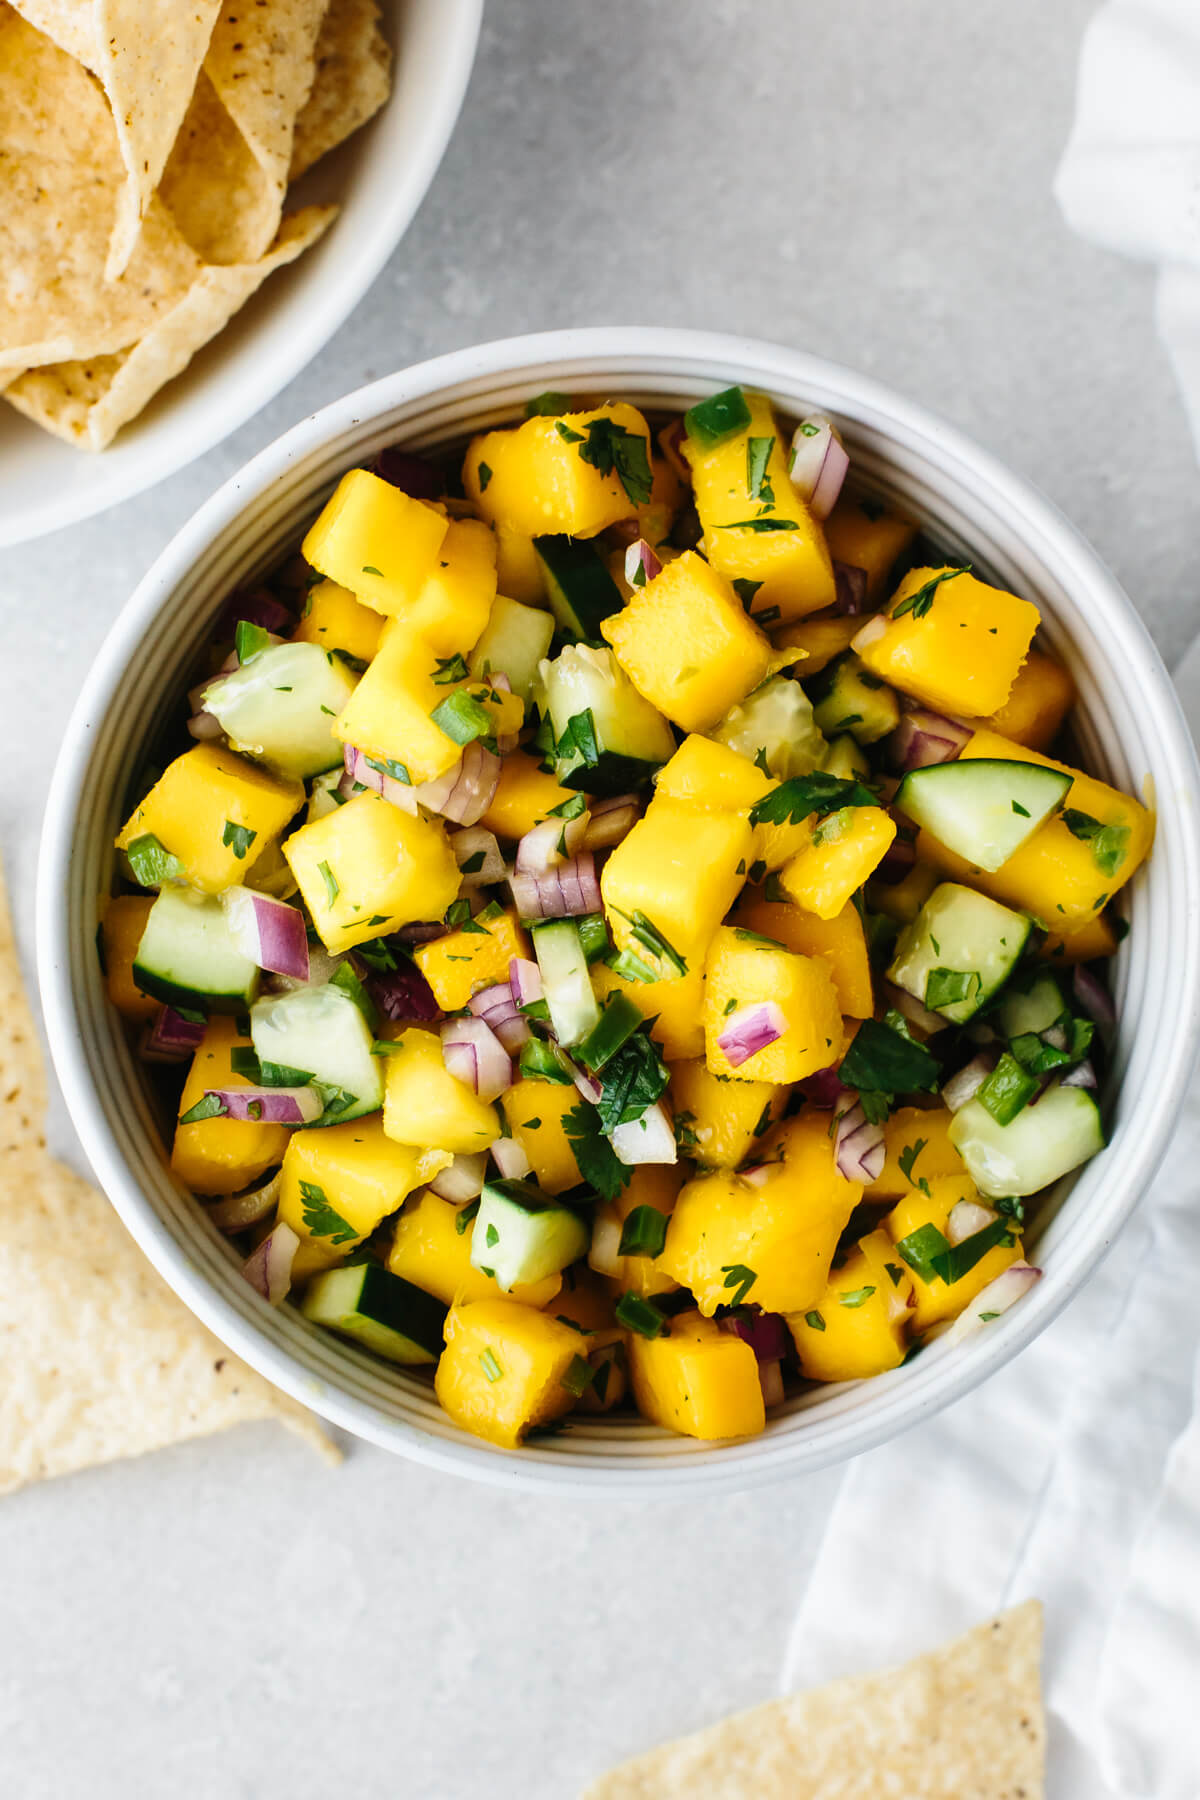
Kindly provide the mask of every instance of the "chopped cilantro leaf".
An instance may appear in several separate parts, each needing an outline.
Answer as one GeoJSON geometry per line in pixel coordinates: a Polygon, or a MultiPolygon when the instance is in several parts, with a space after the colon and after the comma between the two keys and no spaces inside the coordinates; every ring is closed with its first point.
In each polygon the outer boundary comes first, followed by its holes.
{"type": "Polygon", "coordinates": [[[757,1280],[757,1272],[742,1264],[721,1265],[721,1272],[725,1277],[724,1288],[736,1290],[730,1304],[739,1305],[744,1303],[749,1292],[757,1280]]]}
{"type": "Polygon", "coordinates": [[[631,1179],[632,1170],[620,1162],[600,1127],[599,1119],[594,1108],[582,1101],[563,1116],[563,1128],[572,1148],[582,1178],[606,1201],[613,1201],[631,1179]]]}
{"type": "Polygon", "coordinates": [[[303,1222],[312,1236],[328,1238],[333,1245],[351,1242],[360,1235],[331,1205],[324,1190],[318,1185],[301,1180],[299,1184],[301,1193],[303,1222]]]}
{"type": "Polygon", "coordinates": [[[225,822],[222,840],[223,845],[232,849],[235,857],[239,860],[243,860],[249,847],[257,837],[257,831],[237,824],[227,819],[225,822]]]}
{"type": "Polygon", "coordinates": [[[449,685],[467,679],[469,671],[465,660],[461,654],[456,653],[452,656],[436,659],[435,669],[431,675],[434,685],[449,685]]]}
{"type": "Polygon", "coordinates": [[[971,564],[959,567],[942,570],[901,602],[890,615],[893,620],[911,612],[914,619],[920,619],[927,615],[933,604],[936,589],[943,583],[970,572],[971,564]]]}
{"type": "Polygon", "coordinates": [[[751,825],[795,823],[815,814],[819,819],[847,807],[878,806],[880,797],[856,779],[843,778],[819,770],[783,782],[755,804],[750,813],[751,825]]]}
{"type": "Polygon", "coordinates": [[[317,866],[325,886],[327,897],[327,903],[331,908],[336,901],[340,892],[339,884],[333,874],[327,861],[320,861],[317,866]]]}

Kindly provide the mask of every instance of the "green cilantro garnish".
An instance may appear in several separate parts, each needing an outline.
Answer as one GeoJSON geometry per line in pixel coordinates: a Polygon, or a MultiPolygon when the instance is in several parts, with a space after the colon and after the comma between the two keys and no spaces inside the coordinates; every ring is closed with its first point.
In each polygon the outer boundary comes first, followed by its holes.
{"type": "Polygon", "coordinates": [[[595,1109],[581,1102],[563,1116],[563,1128],[572,1148],[581,1176],[606,1201],[613,1201],[631,1179],[632,1170],[619,1160],[601,1129],[595,1109]]]}
{"type": "Polygon", "coordinates": [[[907,1038],[887,1023],[868,1019],[863,1022],[840,1066],[840,1079],[846,1086],[855,1088],[868,1119],[877,1123],[885,1118],[895,1095],[934,1090],[938,1082],[939,1064],[927,1049],[907,1038]]]}
{"type": "Polygon", "coordinates": [[[270,647],[271,634],[262,627],[248,620],[238,620],[235,630],[235,652],[239,666],[245,666],[264,650],[270,647]]]}
{"type": "Polygon", "coordinates": [[[525,404],[525,418],[540,416],[554,417],[568,411],[570,406],[570,396],[560,392],[549,390],[528,400],[525,404]]]}
{"type": "Polygon", "coordinates": [[[365,760],[370,768],[379,774],[391,777],[404,785],[412,785],[411,777],[407,768],[403,763],[393,759],[365,757],[365,760]]]}
{"type": "Polygon", "coordinates": [[[455,1228],[458,1235],[464,1235],[480,1210],[481,1201],[477,1197],[458,1211],[455,1220],[455,1228]]]}
{"type": "Polygon", "coordinates": [[[798,526],[795,521],[772,517],[755,517],[757,518],[725,522],[715,528],[725,530],[742,529],[761,534],[797,530],[798,526]]]}
{"type": "Polygon", "coordinates": [[[467,679],[468,675],[467,663],[461,654],[457,653],[449,657],[437,658],[435,669],[432,674],[432,679],[435,685],[449,685],[467,679]]]}
{"type": "Polygon", "coordinates": [[[382,578],[382,571],[376,567],[371,565],[363,565],[361,572],[381,578],[382,578]]]}
{"type": "Polygon", "coordinates": [[[734,578],[731,584],[739,596],[746,610],[750,611],[754,599],[763,584],[759,581],[755,581],[747,578],[734,578]]]}
{"type": "Polygon", "coordinates": [[[249,847],[257,837],[257,831],[237,824],[227,819],[225,822],[222,840],[223,845],[232,849],[235,857],[239,860],[243,860],[249,847]]]}
{"type": "Polygon", "coordinates": [[[910,611],[914,619],[920,619],[927,615],[932,606],[936,589],[943,583],[970,572],[971,564],[955,568],[942,570],[901,602],[892,612],[891,619],[897,619],[910,611]]]}
{"type": "Polygon", "coordinates": [[[331,908],[337,899],[340,892],[340,887],[329,866],[328,861],[320,861],[317,866],[318,870],[324,882],[327,896],[327,903],[331,908]]]}
{"type": "Polygon", "coordinates": [[[592,1383],[596,1373],[585,1358],[576,1354],[561,1378],[561,1385],[578,1399],[592,1383]]]}
{"type": "Polygon", "coordinates": [[[178,1123],[182,1125],[195,1123],[226,1114],[227,1108],[215,1092],[208,1092],[186,1112],[180,1115],[178,1123]]]}
{"type": "Polygon", "coordinates": [[[898,1161],[901,1172],[912,1185],[919,1188],[929,1196],[930,1191],[928,1181],[924,1178],[916,1178],[913,1173],[913,1168],[918,1157],[928,1144],[928,1140],[919,1137],[913,1144],[904,1146],[899,1155],[898,1161]]]}
{"type": "MultiPolygon", "coordinates": [[[[819,770],[783,782],[754,805],[749,814],[751,825],[797,823],[813,815],[822,818],[848,807],[879,806],[879,796],[857,779],[847,779],[819,770]]],[[[770,773],[763,763],[764,772],[770,773]]]]}
{"type": "Polygon", "coordinates": [[[926,982],[924,1004],[933,1011],[969,1000],[982,985],[979,972],[936,967],[929,971],[926,982]]]}
{"type": "Polygon", "coordinates": [[[855,1309],[861,1307],[876,1291],[875,1286],[865,1286],[856,1290],[841,1293],[838,1300],[842,1306],[855,1309]]]}
{"type": "Polygon", "coordinates": [[[502,1378],[503,1369],[493,1349],[489,1347],[479,1357],[480,1364],[489,1383],[494,1383],[502,1378]]]}
{"type": "Polygon", "coordinates": [[[600,761],[600,748],[596,734],[594,717],[590,708],[569,718],[563,732],[556,745],[556,755],[564,759],[576,756],[586,766],[594,768],[600,761]]]}
{"type": "Polygon", "coordinates": [[[675,971],[677,976],[684,976],[687,972],[687,963],[646,915],[639,910],[629,915],[618,908],[613,908],[630,924],[635,941],[659,959],[669,964],[675,971]]]}
{"type": "Polygon", "coordinates": [[[330,1204],[324,1191],[320,1186],[302,1180],[299,1185],[301,1194],[303,1219],[304,1224],[314,1238],[328,1238],[333,1246],[355,1240],[360,1234],[330,1204]]]}
{"type": "Polygon", "coordinates": [[[492,480],[493,471],[489,465],[481,461],[478,466],[477,474],[480,494],[484,493],[492,480]]]}
{"type": "Polygon", "coordinates": [[[805,1323],[812,1329],[822,1332],[826,1331],[826,1325],[822,1315],[817,1309],[805,1313],[805,1323]]]}
{"type": "Polygon", "coordinates": [[[1030,811],[1014,799],[1011,803],[1011,808],[1013,813],[1019,816],[1027,818],[1031,817],[1030,811]]]}
{"type": "Polygon", "coordinates": [[[776,441],[774,436],[750,436],[747,441],[747,491],[750,498],[773,504],[775,497],[772,486],[766,479],[767,465],[776,441]]]}
{"type": "MultiPolygon", "coordinates": [[[[1111,876],[1115,874],[1125,859],[1130,836],[1130,827],[1116,824],[1103,825],[1091,815],[1074,809],[1065,809],[1059,817],[1077,839],[1091,842],[1093,858],[1102,873],[1111,876]]],[[[1101,903],[1108,898],[1102,895],[1101,903]]]]}
{"type": "Polygon", "coordinates": [[[744,1304],[747,1295],[757,1280],[757,1273],[745,1265],[736,1263],[721,1266],[721,1272],[725,1276],[724,1287],[735,1290],[730,1303],[734,1305],[744,1304]]]}
{"type": "MultiPolygon", "coordinates": [[[[604,476],[615,473],[627,497],[636,507],[649,502],[653,483],[646,439],[606,415],[587,421],[586,438],[579,451],[580,459],[604,476]]],[[[571,441],[581,441],[578,433],[566,434],[559,425],[560,432],[571,441]]]]}
{"type": "Polygon", "coordinates": [[[601,1131],[608,1137],[619,1125],[634,1122],[656,1103],[668,1085],[669,1073],[649,1035],[639,1031],[625,1041],[606,1064],[599,1078],[603,1091],[595,1109],[601,1131]]]}

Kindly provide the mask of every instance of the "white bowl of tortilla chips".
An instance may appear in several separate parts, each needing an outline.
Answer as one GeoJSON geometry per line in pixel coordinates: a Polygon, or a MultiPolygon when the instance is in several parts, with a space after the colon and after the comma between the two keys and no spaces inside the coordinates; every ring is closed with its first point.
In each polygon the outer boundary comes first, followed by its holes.
{"type": "Polygon", "coordinates": [[[0,0],[0,545],[16,543],[75,522],[145,489],[203,453],[262,407],[314,356],[366,291],[402,236],[434,175],[460,108],[478,37],[483,0],[261,0],[245,10],[206,0],[176,8],[156,0],[0,0]]]}

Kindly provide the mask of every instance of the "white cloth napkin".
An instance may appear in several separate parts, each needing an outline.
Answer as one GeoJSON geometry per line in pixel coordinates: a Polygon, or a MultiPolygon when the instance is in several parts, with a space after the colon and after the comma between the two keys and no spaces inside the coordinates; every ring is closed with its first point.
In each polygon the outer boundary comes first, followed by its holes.
{"type": "MultiPolygon", "coordinates": [[[[1200,1415],[1194,1389],[1200,1381],[1200,1089],[1194,1089],[1165,1162],[1146,1201],[1086,1290],[1023,1356],[939,1418],[850,1465],[784,1660],[782,1691],[906,1659],[1013,1603],[1037,1595],[1046,1605],[1051,1794],[1058,1800],[1197,1800],[1200,1795],[1200,1415]]],[[[1200,642],[1176,677],[1194,729],[1200,721],[1200,642]]]]}
{"type": "Polygon", "coordinates": [[[1173,362],[1200,453],[1200,4],[1195,0],[1108,0],[1093,18],[1084,36],[1074,127],[1056,178],[1056,194],[1067,220],[1080,233],[1109,248],[1158,265],[1157,315],[1159,329],[1173,362]]]}

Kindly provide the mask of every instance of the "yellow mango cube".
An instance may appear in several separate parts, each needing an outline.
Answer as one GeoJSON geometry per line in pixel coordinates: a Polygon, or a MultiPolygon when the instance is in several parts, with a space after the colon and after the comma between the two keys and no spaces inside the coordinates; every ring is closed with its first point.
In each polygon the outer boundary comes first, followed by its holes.
{"type": "Polygon", "coordinates": [[[428,643],[404,630],[385,632],[378,651],[333,726],[334,736],[375,758],[399,763],[416,786],[442,776],[460,760],[463,749],[433,721],[432,714],[456,689],[436,683],[438,655],[428,643]]]}
{"type": "Polygon", "coordinates": [[[644,1417],[663,1428],[703,1440],[716,1440],[754,1436],[765,1428],[765,1409],[755,1353],[748,1343],[697,1313],[676,1314],[663,1334],[653,1340],[632,1333],[628,1345],[630,1377],[637,1408],[644,1417]]]}
{"type": "Polygon", "coordinates": [[[517,750],[503,758],[498,786],[491,802],[480,823],[501,838],[517,840],[549,816],[555,808],[571,800],[572,791],[560,785],[553,774],[542,769],[537,757],[517,750]]]}
{"type": "Polygon", "coordinates": [[[835,604],[836,586],[824,532],[794,488],[790,478],[787,440],[781,435],[769,400],[762,395],[746,394],[751,419],[747,428],[706,449],[688,436],[682,448],[692,471],[695,500],[704,535],[703,542],[706,559],[727,578],[756,583],[750,609],[764,624],[785,623],[835,604]],[[772,446],[756,493],[749,492],[750,438],[771,439],[772,446]]]}
{"type": "Polygon", "coordinates": [[[922,1184],[947,1179],[961,1182],[968,1179],[961,1157],[948,1135],[954,1115],[943,1105],[929,1108],[903,1107],[891,1114],[884,1124],[886,1160],[881,1174],[866,1190],[866,1196],[873,1201],[901,1200],[922,1184]]]}
{"type": "Polygon", "coordinates": [[[762,632],[750,621],[729,582],[694,552],[688,552],[665,565],[660,573],[635,593],[624,609],[603,622],[600,629],[630,680],[646,700],[687,732],[708,730],[767,676],[772,648],[762,632]]]}
{"type": "Polygon", "coordinates": [[[796,953],[824,961],[830,970],[842,1014],[861,1020],[874,1015],[873,983],[862,919],[855,904],[849,903],[828,920],[791,903],[766,901],[760,889],[747,890],[738,905],[733,923],[775,940],[796,953]]]}
{"type": "Polygon", "coordinates": [[[636,479],[629,481],[634,493],[627,492],[612,458],[605,455],[606,446],[617,443],[625,466],[641,457],[649,479],[650,429],[635,407],[620,401],[557,418],[534,416],[515,428],[485,433],[471,441],[463,467],[464,491],[486,520],[502,522],[528,537],[562,534],[588,539],[611,525],[635,516],[639,502],[636,479]],[[641,442],[628,449],[629,438],[641,442]]]}
{"type": "MultiPolygon", "coordinates": [[[[177,1125],[170,1161],[171,1170],[192,1193],[208,1196],[233,1194],[255,1182],[283,1159],[291,1134],[284,1126],[217,1116],[200,1121],[177,1125]]],[[[234,1073],[230,1062],[234,1048],[251,1048],[249,1037],[239,1034],[233,1018],[214,1016],[207,1023],[204,1038],[192,1061],[179,1103],[180,1118],[198,1103],[209,1089],[241,1088],[254,1084],[234,1073]]]]}
{"type": "Polygon", "coordinates": [[[652,486],[649,500],[637,508],[637,517],[640,536],[660,551],[664,549],[673,552],[668,540],[673,525],[688,495],[688,490],[672,462],[665,455],[651,454],[652,486]]]}
{"type": "Polygon", "coordinates": [[[609,994],[619,991],[626,995],[652,1023],[650,1036],[659,1045],[667,1061],[702,1057],[704,1048],[702,1009],[704,989],[704,977],[702,963],[690,968],[685,976],[648,982],[626,978],[602,962],[592,967],[593,988],[602,1005],[609,994]]]}
{"type": "Polygon", "coordinates": [[[545,593],[541,562],[536,552],[532,535],[521,532],[504,520],[495,520],[495,532],[497,543],[497,585],[500,593],[526,605],[540,607],[545,605],[545,593]]]}
{"type": "Polygon", "coordinates": [[[1061,812],[1046,820],[995,872],[982,872],[938,843],[927,830],[918,834],[918,857],[1001,901],[1028,912],[1043,926],[1071,934],[1092,923],[1116,892],[1130,879],[1150,851],[1154,833],[1154,817],[1140,803],[1088,774],[985,730],[975,732],[961,753],[961,759],[980,758],[1034,762],[1070,775],[1074,779],[1061,812]],[[1100,828],[1090,836],[1077,836],[1067,821],[1076,813],[1100,828]]]}
{"type": "Polygon", "coordinates": [[[707,957],[704,1019],[707,1065],[713,1074],[737,1081],[754,1080],[783,1084],[797,1081],[839,1060],[846,1041],[836,988],[826,962],[800,955],[740,927],[721,927],[715,934],[707,957]],[[782,1035],[735,1066],[718,1042],[740,1013],[763,1004],[774,1005],[783,1025],[782,1035]]]}
{"type": "Polygon", "coordinates": [[[415,602],[434,568],[449,524],[441,510],[413,498],[369,471],[357,468],[346,473],[303,541],[302,553],[309,564],[380,613],[393,616],[415,602]]]}
{"type": "Polygon", "coordinates": [[[878,866],[896,836],[896,823],[882,807],[845,807],[813,825],[810,843],[784,865],[779,874],[780,883],[796,905],[824,920],[832,920],[845,910],[853,896],[878,866]]]}
{"type": "Polygon", "coordinates": [[[807,619],[793,623],[782,634],[787,648],[802,652],[802,666],[794,672],[805,680],[819,673],[832,662],[845,653],[864,623],[862,616],[848,615],[807,619]]]}
{"type": "Polygon", "coordinates": [[[579,1185],[583,1180],[565,1125],[566,1118],[581,1102],[574,1085],[522,1077],[502,1096],[501,1106],[513,1138],[521,1145],[531,1164],[533,1180],[547,1193],[557,1195],[579,1185]]]}
{"type": "Polygon", "coordinates": [[[489,907],[471,922],[472,930],[457,929],[416,949],[413,957],[443,1012],[461,1011],[477,990],[508,980],[511,959],[530,957],[529,941],[514,910],[498,911],[493,915],[489,907]]]}
{"type": "Polygon", "coordinates": [[[914,541],[920,528],[916,522],[890,509],[876,498],[844,490],[825,523],[825,535],[831,558],[852,568],[862,569],[866,576],[865,600],[868,606],[877,605],[886,592],[891,571],[900,557],[914,541]]]}
{"type": "Polygon", "coordinates": [[[1038,751],[1047,751],[1053,743],[1076,697],[1076,687],[1070,672],[1061,664],[1036,649],[1032,649],[1017,675],[1007,701],[990,718],[967,721],[980,729],[988,729],[1013,742],[1038,751]]]}
{"type": "Polygon", "coordinates": [[[1105,959],[1115,954],[1120,940],[1114,927],[1107,916],[1097,914],[1090,922],[1077,931],[1066,935],[1050,932],[1041,944],[1038,953],[1044,960],[1069,964],[1105,959]]]}
{"type": "Polygon", "coordinates": [[[293,1267],[294,1281],[344,1261],[413,1191],[451,1162],[447,1152],[401,1146],[385,1135],[378,1113],[337,1126],[291,1132],[284,1156],[278,1215],[301,1239],[293,1267]]]}
{"type": "MultiPolygon", "coordinates": [[[[913,1286],[914,1308],[911,1321],[913,1330],[922,1333],[935,1323],[955,1318],[990,1282],[1023,1256],[1022,1243],[1013,1230],[1011,1244],[995,1244],[973,1267],[950,1286],[937,1274],[927,1281],[919,1271],[906,1264],[913,1286]]],[[[923,1226],[932,1225],[944,1235],[950,1212],[961,1199],[984,1205],[972,1182],[966,1176],[929,1179],[929,1192],[914,1188],[888,1213],[883,1223],[898,1249],[898,1260],[905,1261],[901,1244],[923,1226]]]]}
{"type": "Polygon", "coordinates": [[[440,1036],[415,1027],[406,1029],[396,1041],[396,1048],[385,1058],[385,1091],[382,1128],[395,1142],[417,1146],[434,1145],[457,1154],[473,1153],[485,1149],[500,1136],[499,1118],[494,1106],[481,1100],[471,1088],[451,1075],[445,1066],[440,1036]]]}
{"type": "Polygon", "coordinates": [[[119,896],[107,901],[102,920],[101,939],[107,993],[110,1001],[123,1018],[132,1023],[145,1023],[156,1017],[162,1004],[154,997],[143,993],[136,985],[133,978],[134,960],[153,902],[149,896],[119,896]]]}
{"type": "Polygon", "coordinates": [[[611,854],[602,872],[601,887],[610,930],[618,948],[630,948],[657,973],[669,978],[680,971],[634,938],[634,915],[642,914],[688,965],[684,973],[691,973],[695,962],[701,961],[715,930],[735,900],[744,881],[752,846],[751,828],[744,818],[731,814],[704,811],[687,803],[658,799],[611,854]]]}
{"type": "MultiPolygon", "coordinates": [[[[682,1172],[678,1165],[643,1165],[632,1170],[630,1180],[614,1201],[597,1205],[595,1212],[595,1229],[598,1235],[605,1232],[615,1235],[623,1229],[630,1215],[639,1207],[648,1207],[669,1218],[682,1183],[682,1172]]],[[[604,1267],[618,1291],[634,1293],[644,1298],[677,1290],[679,1284],[661,1268],[657,1256],[628,1253],[614,1257],[612,1267],[606,1262],[604,1267]]]]}
{"type": "Polygon", "coordinates": [[[655,797],[687,802],[700,807],[747,814],[775,785],[753,762],[727,745],[692,732],[687,736],[671,758],[658,772],[654,780],[655,797]]]}
{"type": "Polygon", "coordinates": [[[467,518],[451,520],[435,564],[414,602],[397,612],[395,628],[424,638],[438,657],[469,652],[485,628],[497,590],[497,547],[494,532],[480,520],[467,518]]]}
{"type": "Polygon", "coordinates": [[[899,1366],[907,1353],[906,1324],[911,1308],[912,1282],[909,1270],[897,1259],[894,1246],[886,1231],[877,1231],[861,1242],[831,1275],[814,1308],[786,1316],[805,1377],[810,1380],[835,1382],[865,1379],[899,1366]]]}
{"type": "Polygon", "coordinates": [[[321,940],[332,955],[416,921],[442,917],[458,893],[461,875],[442,826],[406,813],[372,792],[361,793],[334,811],[301,827],[285,840],[284,852],[321,940]]]}
{"type": "Polygon", "coordinates": [[[452,1306],[445,1323],[446,1348],[438,1364],[434,1386],[440,1404],[454,1422],[471,1433],[508,1449],[517,1447],[530,1427],[547,1423],[570,1409],[576,1396],[563,1382],[580,1349],[581,1337],[572,1327],[511,1300],[481,1300],[452,1306]]]}
{"type": "Polygon", "coordinates": [[[871,883],[868,892],[870,908],[902,924],[912,923],[941,879],[939,872],[930,862],[917,860],[901,882],[893,884],[876,881],[871,883]]]}
{"type": "Polygon", "coordinates": [[[838,1173],[826,1116],[804,1121],[802,1116],[775,1130],[786,1135],[786,1155],[745,1177],[728,1170],[717,1170],[685,1185],[675,1203],[659,1268],[692,1292],[701,1313],[710,1318],[718,1307],[745,1300],[770,1312],[803,1311],[815,1304],[825,1285],[834,1251],[861,1191],[838,1173]]]}
{"type": "Polygon", "coordinates": [[[203,892],[216,893],[244,882],[252,867],[304,802],[303,784],[274,774],[221,746],[203,742],[175,759],[136,809],[116,839],[117,849],[126,850],[141,837],[152,834],[182,865],[182,879],[203,892]]]}
{"type": "Polygon", "coordinates": [[[958,716],[991,715],[1006,703],[1040,622],[1039,610],[1031,602],[982,582],[965,570],[954,572],[925,567],[912,570],[899,584],[886,612],[866,622],[852,646],[872,673],[936,710],[958,716]]]}
{"type": "Polygon", "coordinates": [[[723,1081],[714,1076],[701,1058],[671,1064],[671,1102],[682,1153],[706,1167],[734,1169],[753,1155],[760,1141],[781,1112],[789,1090],[769,1081],[723,1081]]]}
{"type": "MultiPolygon", "coordinates": [[[[386,1262],[388,1269],[449,1305],[457,1301],[499,1299],[502,1293],[493,1277],[471,1263],[475,1220],[463,1222],[462,1211],[428,1188],[408,1201],[395,1223],[386,1262]]],[[[534,1283],[520,1284],[512,1290],[511,1298],[527,1306],[549,1306],[561,1290],[562,1275],[554,1274],[534,1283]]]]}
{"type": "Polygon", "coordinates": [[[316,583],[306,597],[302,620],[293,634],[293,640],[313,643],[323,649],[340,652],[359,661],[369,662],[376,653],[385,622],[378,612],[364,605],[347,589],[327,579],[316,583]]]}

